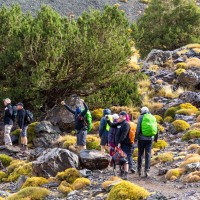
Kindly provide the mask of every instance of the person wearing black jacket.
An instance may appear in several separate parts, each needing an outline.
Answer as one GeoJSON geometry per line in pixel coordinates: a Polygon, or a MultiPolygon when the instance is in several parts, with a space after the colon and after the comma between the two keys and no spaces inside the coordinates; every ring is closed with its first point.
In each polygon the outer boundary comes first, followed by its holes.
{"type": "Polygon", "coordinates": [[[115,135],[115,146],[122,149],[122,150],[127,156],[128,162],[124,164],[124,171],[121,175],[124,179],[128,179],[128,175],[129,165],[133,162],[132,158],[132,154],[133,152],[131,151],[132,147],[132,144],[129,137],[130,126],[128,122],[126,120],[127,113],[124,111],[123,111],[119,113],[119,118],[117,123],[111,123],[109,119],[107,117],[107,121],[110,126],[110,127],[117,128],[115,135]]]}
{"type": "Polygon", "coordinates": [[[5,110],[4,115],[4,139],[5,145],[12,146],[12,141],[10,135],[11,130],[13,125],[13,108],[11,104],[11,100],[9,98],[5,98],[7,99],[4,99],[5,110]]]}
{"type": "Polygon", "coordinates": [[[20,129],[21,143],[21,149],[23,153],[26,153],[27,149],[28,151],[27,142],[28,144],[27,134],[28,124],[26,120],[26,110],[24,108],[23,103],[18,103],[17,106],[17,113],[18,125],[20,129]]]}
{"type": "Polygon", "coordinates": [[[158,137],[158,133],[153,137],[149,137],[142,135],[142,121],[145,114],[150,113],[148,108],[147,107],[143,107],[141,110],[141,114],[139,118],[138,117],[138,122],[136,131],[135,142],[136,144],[138,141],[138,165],[137,167],[138,175],[141,176],[142,161],[144,153],[145,151],[145,176],[148,177],[149,175],[150,168],[151,164],[151,152],[153,141],[157,142],[158,137]]]}
{"type": "Polygon", "coordinates": [[[85,124],[85,119],[84,119],[86,114],[88,110],[88,107],[84,101],[84,100],[81,99],[82,102],[84,106],[84,110],[82,111],[81,112],[81,107],[76,107],[76,110],[74,110],[67,105],[66,105],[65,101],[62,101],[61,104],[65,106],[66,109],[74,115],[75,119],[75,128],[77,139],[77,145],[79,148],[79,150],[86,149],[86,144],[87,130],[88,128],[86,122],[85,124]]]}

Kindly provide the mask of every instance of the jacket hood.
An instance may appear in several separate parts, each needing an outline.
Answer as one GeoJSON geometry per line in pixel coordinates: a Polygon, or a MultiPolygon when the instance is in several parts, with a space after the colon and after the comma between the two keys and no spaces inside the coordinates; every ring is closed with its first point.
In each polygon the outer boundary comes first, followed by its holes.
{"type": "Polygon", "coordinates": [[[111,110],[109,109],[104,109],[103,114],[103,116],[108,115],[112,114],[111,113],[111,110]]]}

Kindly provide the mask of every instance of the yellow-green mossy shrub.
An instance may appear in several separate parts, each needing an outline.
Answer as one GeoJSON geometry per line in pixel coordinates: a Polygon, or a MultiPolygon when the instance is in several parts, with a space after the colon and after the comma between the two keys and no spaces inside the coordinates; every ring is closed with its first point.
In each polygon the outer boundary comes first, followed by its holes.
{"type": "Polygon", "coordinates": [[[117,181],[122,181],[122,179],[116,176],[114,176],[110,177],[106,182],[105,180],[102,184],[102,187],[103,189],[107,189],[111,184],[117,181]]]}
{"type": "Polygon", "coordinates": [[[196,153],[200,155],[200,147],[198,148],[196,153]]]}
{"type": "Polygon", "coordinates": [[[79,190],[85,188],[85,187],[90,185],[91,183],[91,181],[87,178],[80,178],[76,179],[72,185],[72,188],[75,190],[79,190]]]}
{"type": "Polygon", "coordinates": [[[185,62],[181,62],[176,64],[176,68],[185,68],[186,70],[187,66],[185,62]]]}
{"type": "Polygon", "coordinates": [[[0,200],[6,200],[4,198],[0,197],[0,200]]]}
{"type": "Polygon", "coordinates": [[[176,110],[176,114],[188,116],[190,116],[196,113],[194,111],[193,109],[181,109],[177,111],[176,110]]]}
{"type": "Polygon", "coordinates": [[[2,182],[7,176],[7,174],[5,172],[1,171],[0,172],[0,182],[2,182]]]}
{"type": "Polygon", "coordinates": [[[167,152],[160,154],[157,156],[156,155],[156,160],[158,160],[158,161],[163,163],[168,162],[172,162],[173,160],[174,155],[173,154],[172,152],[167,152]]]}
{"type": "Polygon", "coordinates": [[[0,154],[0,159],[4,167],[5,167],[9,166],[13,159],[13,158],[5,154],[0,154]]]}
{"type": "Polygon", "coordinates": [[[35,187],[27,187],[23,189],[22,189],[18,192],[7,197],[7,200],[41,200],[48,196],[50,192],[49,190],[45,188],[35,187]]]}
{"type": "Polygon", "coordinates": [[[199,111],[198,110],[198,108],[194,106],[190,103],[183,103],[185,104],[180,104],[180,109],[190,109],[194,111],[195,112],[199,111]]]}
{"type": "Polygon", "coordinates": [[[93,131],[98,131],[99,130],[100,122],[101,121],[95,121],[97,122],[93,122],[92,128],[93,126],[93,131]]]}
{"type": "Polygon", "coordinates": [[[38,126],[39,122],[35,122],[31,123],[28,127],[27,132],[28,141],[29,143],[33,141],[33,140],[36,136],[35,128],[37,124],[38,126]]]}
{"type": "Polygon", "coordinates": [[[168,145],[168,143],[164,140],[159,140],[156,142],[154,142],[152,147],[155,148],[161,149],[165,149],[168,145]]]}
{"type": "Polygon", "coordinates": [[[172,107],[168,108],[165,112],[164,117],[165,118],[169,116],[173,118],[174,119],[176,112],[176,111],[180,110],[179,109],[178,105],[177,107],[172,107]]]}
{"type": "Polygon", "coordinates": [[[178,178],[182,175],[184,174],[185,170],[184,168],[174,168],[176,169],[172,169],[167,172],[165,176],[165,178],[168,180],[172,180],[170,181],[175,180],[178,178]]]}
{"type": "Polygon", "coordinates": [[[107,200],[128,200],[126,199],[135,200],[143,200],[147,198],[150,194],[147,190],[143,188],[128,181],[121,181],[121,182],[112,187],[112,188],[108,196],[107,200]]]}
{"type": "Polygon", "coordinates": [[[81,176],[78,170],[74,168],[69,168],[62,172],[58,172],[56,176],[56,178],[60,181],[66,181],[70,184],[72,184],[76,179],[81,177],[81,176]]]}
{"type": "Polygon", "coordinates": [[[186,130],[190,128],[190,126],[186,121],[182,120],[176,120],[172,123],[177,132],[181,132],[186,130]]]}
{"type": "Polygon", "coordinates": [[[58,188],[58,191],[66,195],[71,192],[73,191],[72,187],[68,182],[64,181],[62,181],[58,188]]]}
{"type": "Polygon", "coordinates": [[[133,157],[138,157],[138,148],[135,148],[133,153],[133,157]]]}
{"type": "Polygon", "coordinates": [[[87,149],[92,150],[92,149],[99,150],[100,150],[100,138],[96,136],[90,135],[88,135],[86,139],[86,143],[87,149]]]}
{"type": "Polygon", "coordinates": [[[158,129],[160,133],[162,133],[166,130],[165,129],[162,125],[158,124],[158,129]]]}
{"type": "Polygon", "coordinates": [[[68,149],[69,147],[70,146],[76,144],[76,137],[75,136],[67,135],[65,136],[64,136],[66,140],[65,140],[63,144],[63,148],[68,149]]]}
{"type": "Polygon", "coordinates": [[[182,141],[190,140],[191,139],[200,138],[200,130],[190,130],[186,132],[182,137],[182,141]]]}
{"type": "Polygon", "coordinates": [[[193,154],[195,155],[187,158],[186,159],[186,160],[180,164],[180,168],[182,168],[189,164],[194,163],[200,162],[200,155],[196,154],[198,155],[193,154]]]}
{"type": "Polygon", "coordinates": [[[20,136],[20,129],[17,129],[13,131],[12,130],[11,135],[20,136]]]}
{"type": "Polygon", "coordinates": [[[190,130],[199,130],[200,132],[200,123],[195,123],[191,125],[190,130]]]}
{"type": "MultiPolygon", "coordinates": [[[[9,170],[11,170],[11,168],[9,169],[8,167],[8,171],[7,173],[9,173],[9,177],[8,175],[7,181],[16,181],[19,177],[20,175],[24,175],[30,177],[32,176],[32,164],[31,162],[27,163],[23,162],[19,164],[16,164],[17,167],[15,169],[13,165],[12,167],[12,171],[13,170],[10,174],[9,172],[9,170]]],[[[10,167],[12,166],[8,166],[10,167]]]]}
{"type": "Polygon", "coordinates": [[[200,146],[197,144],[190,144],[192,145],[188,146],[188,150],[195,150],[199,148],[200,148],[200,146]]]}
{"type": "Polygon", "coordinates": [[[185,69],[180,68],[176,70],[175,69],[175,74],[178,76],[186,71],[185,69]]]}
{"type": "Polygon", "coordinates": [[[170,123],[174,121],[172,117],[170,116],[168,116],[164,118],[164,122],[166,122],[170,123]]]}
{"type": "Polygon", "coordinates": [[[196,122],[200,122],[200,116],[199,114],[196,120],[196,122]]]}
{"type": "Polygon", "coordinates": [[[158,124],[164,123],[163,122],[163,118],[162,117],[158,115],[154,115],[154,117],[155,117],[158,124]]]}
{"type": "Polygon", "coordinates": [[[198,182],[200,181],[200,171],[197,171],[193,172],[189,173],[191,174],[187,174],[189,175],[185,177],[184,180],[184,181],[189,183],[198,182]]]}
{"type": "Polygon", "coordinates": [[[93,119],[100,120],[103,116],[103,109],[101,108],[97,109],[96,109],[91,112],[92,116],[93,119]]]}
{"type": "Polygon", "coordinates": [[[22,188],[29,187],[34,187],[41,186],[48,183],[49,182],[46,178],[42,177],[31,177],[27,179],[23,185],[22,188]]]}

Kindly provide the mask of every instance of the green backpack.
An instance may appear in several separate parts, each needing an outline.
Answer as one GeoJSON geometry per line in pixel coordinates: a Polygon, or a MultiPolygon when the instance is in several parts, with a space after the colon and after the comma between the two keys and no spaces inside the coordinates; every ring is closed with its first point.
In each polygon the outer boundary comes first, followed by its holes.
{"type": "Polygon", "coordinates": [[[85,121],[87,125],[88,129],[87,130],[89,133],[92,129],[92,116],[90,111],[88,110],[85,116],[85,121]]]}
{"type": "Polygon", "coordinates": [[[143,116],[142,125],[142,135],[149,137],[155,136],[157,133],[158,128],[156,118],[151,114],[146,114],[143,116]]]}

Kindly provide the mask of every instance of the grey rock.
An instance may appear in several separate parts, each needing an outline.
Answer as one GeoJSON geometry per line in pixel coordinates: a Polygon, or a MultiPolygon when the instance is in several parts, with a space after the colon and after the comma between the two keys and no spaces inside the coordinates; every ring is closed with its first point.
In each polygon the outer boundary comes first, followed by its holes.
{"type": "Polygon", "coordinates": [[[6,197],[10,195],[10,193],[6,191],[1,191],[0,189],[0,197],[6,197]]]}
{"type": "Polygon", "coordinates": [[[147,200],[167,200],[167,197],[162,194],[163,193],[158,192],[158,193],[153,194],[148,197],[147,200]]]}
{"type": "Polygon", "coordinates": [[[84,168],[92,170],[100,170],[104,169],[108,167],[110,161],[110,157],[109,155],[96,150],[82,150],[79,155],[80,159],[81,166],[84,168]]]}
{"type": "Polygon", "coordinates": [[[176,114],[175,117],[176,120],[183,120],[189,123],[189,124],[193,124],[196,118],[194,115],[190,116],[180,115],[176,114]]]}
{"type": "Polygon", "coordinates": [[[176,74],[173,72],[172,72],[168,74],[163,77],[163,80],[168,83],[172,83],[175,78],[176,78],[176,74]]]}
{"type": "Polygon", "coordinates": [[[26,176],[22,175],[21,174],[17,181],[15,188],[17,191],[20,190],[24,183],[26,182],[27,178],[26,176]]]}
{"type": "Polygon", "coordinates": [[[37,159],[38,157],[42,155],[45,150],[45,148],[39,148],[41,147],[30,150],[29,154],[27,158],[29,161],[33,161],[37,159]]]}
{"type": "Polygon", "coordinates": [[[168,170],[169,169],[163,168],[161,169],[159,169],[158,174],[159,175],[161,176],[166,174],[168,170]]]}
{"type": "Polygon", "coordinates": [[[37,158],[37,160],[32,162],[33,172],[36,176],[48,177],[55,176],[56,176],[57,173],[63,171],[68,168],[77,168],[79,163],[78,156],[68,150],[59,148],[52,148],[54,149],[49,149],[45,150],[41,156],[37,158]]]}
{"type": "Polygon", "coordinates": [[[187,102],[192,104],[198,107],[200,107],[200,92],[196,92],[189,91],[185,92],[182,94],[181,94],[179,98],[184,102],[187,102]]]}
{"type": "Polygon", "coordinates": [[[80,174],[84,177],[88,177],[92,175],[92,171],[87,169],[82,169],[84,170],[79,170],[80,174]]]}
{"type": "Polygon", "coordinates": [[[189,172],[200,171],[200,162],[195,162],[197,163],[192,163],[185,166],[186,172],[189,172]]]}
{"type": "Polygon", "coordinates": [[[58,182],[52,182],[42,185],[42,187],[47,188],[56,188],[61,184],[58,182]]]}
{"type": "Polygon", "coordinates": [[[58,126],[53,125],[51,122],[47,121],[41,121],[40,123],[39,121],[39,125],[38,123],[35,128],[35,132],[38,134],[42,133],[57,134],[61,134],[61,132],[58,126]]]}

